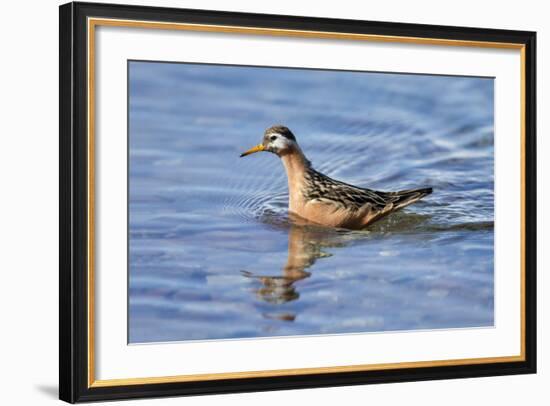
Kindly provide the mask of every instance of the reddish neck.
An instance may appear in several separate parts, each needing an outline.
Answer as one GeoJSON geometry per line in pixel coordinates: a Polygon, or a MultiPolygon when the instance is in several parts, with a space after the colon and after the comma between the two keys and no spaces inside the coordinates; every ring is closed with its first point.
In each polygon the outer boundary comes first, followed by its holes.
{"type": "Polygon", "coordinates": [[[298,146],[296,146],[289,151],[279,155],[285,168],[287,176],[289,192],[289,210],[296,212],[297,207],[300,203],[301,189],[304,179],[304,175],[310,164],[306,157],[298,146]]]}

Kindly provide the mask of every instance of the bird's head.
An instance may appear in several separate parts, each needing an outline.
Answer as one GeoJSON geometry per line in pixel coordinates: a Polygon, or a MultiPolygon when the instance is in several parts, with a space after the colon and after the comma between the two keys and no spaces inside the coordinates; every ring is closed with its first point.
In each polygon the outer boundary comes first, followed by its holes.
{"type": "Polygon", "coordinates": [[[268,128],[265,132],[263,138],[262,143],[255,146],[239,155],[242,157],[258,152],[264,151],[271,152],[279,156],[282,156],[293,151],[298,150],[298,145],[295,137],[288,127],[278,125],[268,128]]]}

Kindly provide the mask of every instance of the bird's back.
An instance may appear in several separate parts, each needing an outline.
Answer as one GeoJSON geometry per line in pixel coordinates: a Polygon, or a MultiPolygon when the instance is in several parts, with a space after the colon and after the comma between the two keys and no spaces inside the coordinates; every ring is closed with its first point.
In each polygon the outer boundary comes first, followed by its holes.
{"type": "Polygon", "coordinates": [[[302,192],[302,196],[304,200],[303,213],[296,213],[299,215],[325,225],[351,228],[361,228],[391,213],[415,202],[432,192],[432,188],[411,189],[394,192],[383,192],[355,186],[331,178],[310,167],[305,171],[302,192]]]}

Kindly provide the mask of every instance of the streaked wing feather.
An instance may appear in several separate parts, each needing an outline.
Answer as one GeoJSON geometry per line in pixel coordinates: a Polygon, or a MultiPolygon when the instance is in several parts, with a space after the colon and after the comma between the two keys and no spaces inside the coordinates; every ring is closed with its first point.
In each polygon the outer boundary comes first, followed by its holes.
{"type": "Polygon", "coordinates": [[[330,203],[351,209],[357,210],[369,203],[373,208],[382,209],[388,204],[398,199],[398,197],[391,194],[358,187],[333,179],[311,168],[306,173],[306,187],[304,191],[304,197],[308,200],[318,200],[322,202],[330,203]]]}
{"type": "Polygon", "coordinates": [[[311,168],[306,173],[306,187],[303,192],[306,200],[315,200],[323,203],[330,204],[353,211],[363,208],[368,205],[375,211],[381,211],[385,209],[397,209],[405,206],[417,200],[426,195],[431,193],[431,188],[403,190],[396,192],[385,192],[362,188],[333,179],[311,168]]]}

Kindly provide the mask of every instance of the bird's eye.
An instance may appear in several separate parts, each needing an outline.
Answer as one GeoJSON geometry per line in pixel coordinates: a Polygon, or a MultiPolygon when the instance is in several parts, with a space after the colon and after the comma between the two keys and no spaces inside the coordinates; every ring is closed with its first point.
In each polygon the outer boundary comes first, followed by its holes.
{"type": "Polygon", "coordinates": [[[271,142],[272,141],[275,141],[277,137],[273,135],[273,136],[270,137],[271,142]]]}

